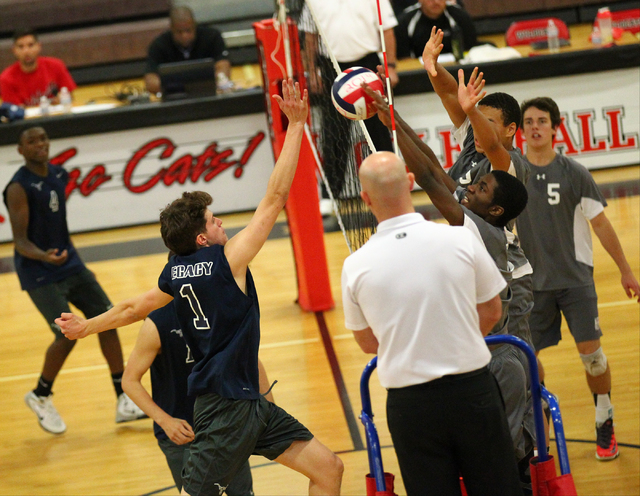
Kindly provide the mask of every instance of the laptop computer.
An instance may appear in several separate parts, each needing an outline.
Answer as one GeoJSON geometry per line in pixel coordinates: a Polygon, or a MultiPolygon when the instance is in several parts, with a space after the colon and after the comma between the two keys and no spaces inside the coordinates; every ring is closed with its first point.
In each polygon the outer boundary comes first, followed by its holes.
{"type": "Polygon", "coordinates": [[[204,58],[170,63],[160,64],[158,68],[161,84],[163,100],[171,100],[184,98],[216,95],[216,81],[214,63],[213,58],[204,58]]]}

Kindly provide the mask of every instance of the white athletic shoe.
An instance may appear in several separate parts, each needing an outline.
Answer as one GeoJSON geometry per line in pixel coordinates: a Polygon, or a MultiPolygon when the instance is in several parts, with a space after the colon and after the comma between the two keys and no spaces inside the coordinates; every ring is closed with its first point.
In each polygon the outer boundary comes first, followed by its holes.
{"type": "Polygon", "coordinates": [[[118,398],[116,412],[116,423],[120,423],[149,417],[123,392],[118,398]]]}
{"type": "Polygon", "coordinates": [[[45,397],[37,396],[32,390],[26,394],[24,399],[27,406],[36,414],[40,426],[46,431],[55,434],[61,434],[65,432],[67,427],[52,402],[51,396],[45,397]]]}

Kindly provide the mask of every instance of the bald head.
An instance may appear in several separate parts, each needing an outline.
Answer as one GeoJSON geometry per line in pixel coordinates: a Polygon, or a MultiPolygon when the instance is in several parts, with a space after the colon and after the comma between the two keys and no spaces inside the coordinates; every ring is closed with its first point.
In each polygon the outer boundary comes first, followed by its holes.
{"type": "Polygon", "coordinates": [[[402,160],[391,152],[377,152],[366,158],[361,165],[359,171],[359,176],[362,187],[362,198],[379,221],[414,211],[410,193],[413,186],[413,174],[407,173],[406,166],[402,160]]]}
{"type": "Polygon", "coordinates": [[[193,13],[188,7],[176,7],[171,10],[170,15],[171,24],[170,28],[173,41],[180,47],[184,49],[189,49],[194,45],[197,32],[197,25],[194,18],[193,13]]]}
{"type": "Polygon", "coordinates": [[[189,7],[183,6],[178,6],[180,7],[175,7],[171,9],[170,14],[170,18],[171,24],[178,22],[190,21],[193,22],[195,21],[194,16],[192,11],[189,7]]]}

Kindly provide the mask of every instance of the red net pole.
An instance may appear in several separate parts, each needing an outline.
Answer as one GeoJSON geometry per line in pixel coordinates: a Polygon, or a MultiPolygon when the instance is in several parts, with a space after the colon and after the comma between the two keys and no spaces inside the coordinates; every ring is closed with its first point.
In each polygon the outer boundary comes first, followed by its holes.
{"type": "MultiPolygon", "coordinates": [[[[322,218],[320,213],[315,158],[307,134],[302,141],[298,166],[285,209],[289,226],[297,274],[298,292],[298,302],[305,311],[324,311],[334,307],[331,291],[324,243],[322,218]]],[[[260,64],[262,69],[267,113],[273,152],[276,161],[281,151],[285,138],[288,120],[273,101],[272,95],[281,93],[282,80],[287,76],[284,44],[283,27],[273,20],[269,19],[254,24],[260,64]]],[[[299,82],[302,90],[306,87],[306,81],[299,52],[297,29],[294,24],[288,23],[293,78],[299,82]]]]}

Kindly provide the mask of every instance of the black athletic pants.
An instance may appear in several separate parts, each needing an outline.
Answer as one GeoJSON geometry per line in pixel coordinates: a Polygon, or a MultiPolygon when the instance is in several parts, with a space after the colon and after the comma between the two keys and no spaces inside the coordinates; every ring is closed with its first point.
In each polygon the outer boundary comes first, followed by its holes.
{"type": "Polygon", "coordinates": [[[522,492],[512,443],[498,387],[493,375],[484,367],[476,371],[464,374],[448,376],[426,383],[404,388],[389,389],[387,403],[387,415],[389,428],[397,455],[404,483],[408,496],[421,495],[448,496],[460,495],[459,476],[463,477],[469,496],[485,495],[490,496],[521,496],[522,492]]]}

